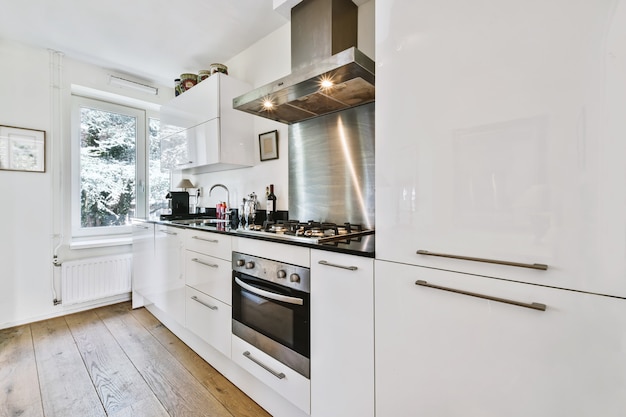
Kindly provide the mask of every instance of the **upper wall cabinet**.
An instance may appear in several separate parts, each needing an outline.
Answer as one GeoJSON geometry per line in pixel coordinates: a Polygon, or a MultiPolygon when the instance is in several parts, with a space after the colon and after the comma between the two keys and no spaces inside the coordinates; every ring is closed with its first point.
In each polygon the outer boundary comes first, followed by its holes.
{"type": "Polygon", "coordinates": [[[391,7],[380,1],[376,5],[381,29],[377,46],[376,165],[376,254],[379,259],[597,293],[626,296],[626,154],[625,83],[626,8],[608,0],[574,3],[563,0],[525,2],[523,8],[516,2],[486,1],[486,8],[472,8],[461,0],[441,3],[418,0],[399,0],[391,7]]]}
{"type": "Polygon", "coordinates": [[[161,169],[186,170],[191,173],[199,173],[239,168],[253,165],[254,138],[252,117],[246,114],[232,109],[232,98],[250,89],[249,85],[224,74],[218,73],[206,79],[191,89],[176,97],[161,108],[161,169]]]}

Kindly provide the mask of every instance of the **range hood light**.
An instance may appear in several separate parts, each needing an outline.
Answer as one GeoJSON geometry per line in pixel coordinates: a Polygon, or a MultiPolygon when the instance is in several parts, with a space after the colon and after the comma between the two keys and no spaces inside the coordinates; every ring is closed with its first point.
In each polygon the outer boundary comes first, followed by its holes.
{"type": "Polygon", "coordinates": [[[274,108],[274,104],[271,99],[272,98],[267,97],[263,99],[262,105],[262,109],[266,111],[270,111],[274,108]]]}
{"type": "Polygon", "coordinates": [[[320,83],[321,90],[325,90],[330,88],[333,87],[334,83],[333,82],[330,78],[322,78],[321,82],[320,83]]]}

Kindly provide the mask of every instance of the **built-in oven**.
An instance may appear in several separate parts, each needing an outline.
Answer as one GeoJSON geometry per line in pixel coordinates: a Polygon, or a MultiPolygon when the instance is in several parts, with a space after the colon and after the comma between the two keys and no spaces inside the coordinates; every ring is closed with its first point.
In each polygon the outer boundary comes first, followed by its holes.
{"type": "MultiPolygon", "coordinates": [[[[310,269],[305,267],[283,263],[278,261],[236,252],[232,252],[232,271],[232,330],[234,334],[307,378],[310,378],[310,269]]],[[[249,360],[258,361],[250,356],[249,360]]],[[[263,363],[256,363],[265,368],[263,363]]]]}

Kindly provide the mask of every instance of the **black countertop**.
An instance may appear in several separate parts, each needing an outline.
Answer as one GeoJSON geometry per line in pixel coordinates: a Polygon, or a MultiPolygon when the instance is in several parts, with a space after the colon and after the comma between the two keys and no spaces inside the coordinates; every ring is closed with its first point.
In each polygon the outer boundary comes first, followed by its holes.
{"type": "Polygon", "coordinates": [[[270,235],[255,235],[245,234],[237,231],[237,229],[225,228],[224,225],[193,225],[195,224],[185,225],[179,224],[172,221],[166,221],[158,219],[145,219],[135,218],[134,220],[166,225],[176,227],[230,235],[250,239],[268,241],[290,245],[310,248],[348,254],[358,256],[374,258],[375,254],[375,234],[366,235],[355,238],[348,241],[344,240],[321,243],[312,243],[286,240],[278,238],[274,238],[270,235]]]}

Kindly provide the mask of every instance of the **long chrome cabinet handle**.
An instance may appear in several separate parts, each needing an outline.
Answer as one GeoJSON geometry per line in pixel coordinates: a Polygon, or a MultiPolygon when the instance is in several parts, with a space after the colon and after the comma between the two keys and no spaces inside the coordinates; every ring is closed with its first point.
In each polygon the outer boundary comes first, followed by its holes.
{"type": "Polygon", "coordinates": [[[285,374],[281,372],[279,373],[273,370],[268,366],[264,364],[260,361],[252,356],[250,352],[246,350],[243,354],[244,356],[258,365],[279,379],[283,379],[287,376],[285,374]]]}
{"type": "Polygon", "coordinates": [[[213,305],[208,304],[201,300],[196,296],[192,296],[191,299],[207,307],[212,310],[218,310],[218,307],[213,305]]]}
{"type": "Polygon", "coordinates": [[[135,225],[136,228],[147,229],[145,230],[149,229],[149,227],[140,225],[135,225]]]}
{"type": "Polygon", "coordinates": [[[160,229],[159,231],[166,234],[171,235],[177,235],[178,233],[165,230],[160,229]]]}
{"type": "Polygon", "coordinates": [[[192,239],[194,239],[208,242],[213,243],[219,243],[219,240],[215,239],[208,239],[197,236],[192,236],[192,239]]]}
{"type": "Polygon", "coordinates": [[[449,254],[431,252],[424,250],[419,250],[415,253],[422,255],[435,256],[449,258],[472,261],[490,263],[504,265],[509,266],[522,267],[540,270],[547,270],[549,265],[535,263],[531,264],[525,263],[521,263],[509,261],[496,260],[483,258],[471,257],[449,254]]]}
{"type": "Polygon", "coordinates": [[[505,303],[527,308],[543,311],[547,308],[545,304],[538,303],[534,302],[530,303],[526,303],[508,299],[476,293],[466,291],[457,289],[430,284],[426,281],[422,280],[417,280],[414,285],[417,285],[432,288],[451,292],[485,299],[493,301],[505,303]]]}
{"type": "Polygon", "coordinates": [[[239,279],[240,278],[235,277],[235,281],[238,285],[252,293],[259,295],[264,296],[271,299],[284,302],[291,304],[298,305],[304,305],[304,300],[300,298],[287,296],[260,289],[245,283],[239,279]]]}
{"type": "Polygon", "coordinates": [[[220,266],[216,264],[211,264],[203,261],[197,258],[192,258],[191,261],[207,266],[213,268],[217,268],[220,266]]]}
{"type": "Polygon", "coordinates": [[[176,166],[180,166],[184,165],[191,164],[194,162],[192,161],[186,161],[188,162],[178,163],[177,162],[176,166]]]}
{"type": "Polygon", "coordinates": [[[336,264],[330,263],[324,260],[320,260],[319,262],[318,260],[318,264],[344,269],[354,271],[358,270],[358,267],[354,266],[347,266],[336,264]]]}

